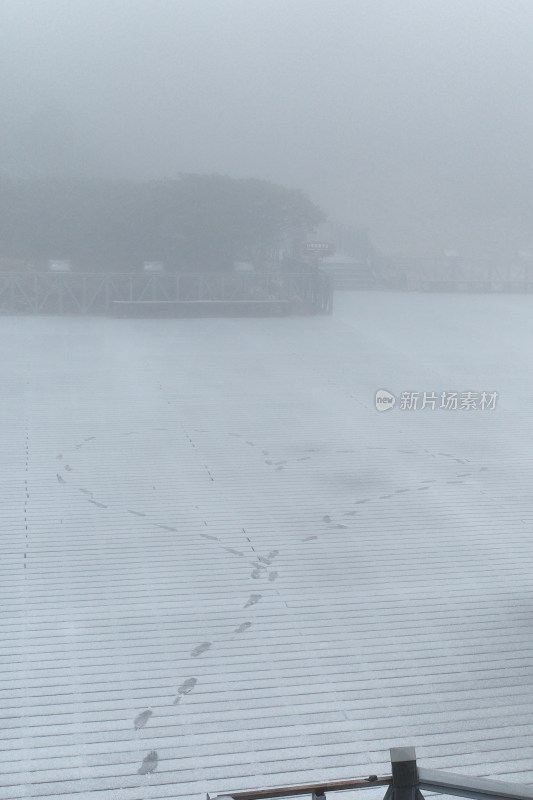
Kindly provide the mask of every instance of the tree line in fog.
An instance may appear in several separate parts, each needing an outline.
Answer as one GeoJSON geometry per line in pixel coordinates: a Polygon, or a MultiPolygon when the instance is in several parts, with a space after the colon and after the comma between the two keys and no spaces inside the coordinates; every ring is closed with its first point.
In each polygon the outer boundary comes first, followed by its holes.
{"type": "Polygon", "coordinates": [[[70,179],[16,180],[3,178],[0,182],[0,259],[41,262],[51,259],[65,259],[72,262],[73,268],[91,270],[136,270],[146,261],[162,261],[167,269],[214,270],[228,268],[235,260],[251,260],[259,263],[267,258],[270,251],[310,232],[325,219],[323,212],[302,192],[257,179],[235,179],[220,175],[183,174],[178,179],[143,182],[95,179],[70,179]]]}

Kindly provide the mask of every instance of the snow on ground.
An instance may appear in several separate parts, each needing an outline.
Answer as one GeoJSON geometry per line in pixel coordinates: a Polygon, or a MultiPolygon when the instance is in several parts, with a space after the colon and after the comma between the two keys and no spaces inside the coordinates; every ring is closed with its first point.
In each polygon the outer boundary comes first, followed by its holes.
{"type": "Polygon", "coordinates": [[[415,744],[422,765],[533,783],[533,575],[533,494],[531,486],[533,298],[529,296],[464,296],[340,292],[333,317],[220,320],[128,320],[0,317],[0,352],[3,366],[0,698],[2,767],[0,798],[151,800],[204,797],[209,792],[388,772],[388,747],[415,744]],[[499,391],[495,411],[374,411],[373,396],[379,387],[392,391],[499,391]]]}

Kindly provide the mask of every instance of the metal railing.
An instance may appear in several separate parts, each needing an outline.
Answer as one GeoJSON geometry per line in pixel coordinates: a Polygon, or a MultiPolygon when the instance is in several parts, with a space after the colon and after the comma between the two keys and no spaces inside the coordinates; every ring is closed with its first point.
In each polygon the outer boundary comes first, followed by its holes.
{"type": "Polygon", "coordinates": [[[417,765],[415,749],[411,747],[403,747],[390,749],[391,773],[383,776],[374,775],[364,778],[334,781],[327,783],[306,784],[248,791],[224,792],[215,796],[207,793],[207,800],[270,800],[311,795],[311,800],[326,800],[326,793],[338,792],[382,786],[388,787],[383,800],[424,800],[423,791],[469,798],[473,800],[533,800],[533,788],[518,784],[486,779],[474,778],[438,770],[422,768],[417,765]]]}
{"type": "Polygon", "coordinates": [[[56,314],[109,314],[117,303],[223,303],[240,302],[259,303],[288,302],[295,313],[332,313],[332,285],[329,276],[317,271],[272,274],[252,273],[143,274],[127,273],[76,273],[16,272],[0,273],[0,312],[7,313],[56,314]]]}
{"type": "Polygon", "coordinates": [[[423,291],[502,291],[533,292],[533,259],[522,258],[514,259],[481,258],[477,259],[420,257],[416,258],[382,257],[379,261],[380,270],[388,283],[397,287],[423,291]]]}

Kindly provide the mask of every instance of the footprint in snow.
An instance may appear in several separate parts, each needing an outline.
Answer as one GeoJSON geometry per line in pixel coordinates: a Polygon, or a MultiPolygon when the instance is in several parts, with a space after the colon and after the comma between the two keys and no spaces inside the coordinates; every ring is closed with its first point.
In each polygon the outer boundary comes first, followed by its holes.
{"type": "Polygon", "coordinates": [[[267,558],[271,560],[278,556],[279,554],[279,550],[273,550],[268,553],[267,558]]]}
{"type": "Polygon", "coordinates": [[[308,456],[304,457],[296,459],[296,461],[302,462],[300,461],[310,460],[310,458],[311,457],[308,456]]]}
{"type": "Polygon", "coordinates": [[[211,643],[209,642],[204,642],[193,649],[190,654],[193,657],[197,657],[205,652],[211,647],[211,643]]]}
{"type": "Polygon", "coordinates": [[[94,436],[89,436],[91,437],[86,437],[85,440],[86,442],[89,441],[96,439],[96,437],[94,436]]]}
{"type": "Polygon", "coordinates": [[[223,548],[228,552],[235,555],[239,556],[243,556],[243,553],[233,548],[227,547],[223,548]]]}
{"type": "Polygon", "coordinates": [[[245,622],[241,624],[235,629],[234,633],[239,634],[244,632],[250,628],[252,624],[251,622],[245,622]]]}
{"type": "Polygon", "coordinates": [[[132,514],[133,515],[141,517],[145,517],[146,515],[145,513],[136,511],[131,509],[127,509],[128,513],[132,514]]]}
{"type": "Polygon", "coordinates": [[[255,568],[251,573],[251,577],[254,579],[259,579],[261,576],[261,569],[255,568]]]}
{"type": "Polygon", "coordinates": [[[274,582],[277,578],[278,576],[278,572],[274,571],[269,573],[269,580],[270,582],[274,582]]]}
{"type": "Polygon", "coordinates": [[[200,536],[207,539],[216,541],[220,541],[218,537],[211,535],[202,533],[200,536]]]}
{"type": "Polygon", "coordinates": [[[370,498],[366,498],[362,499],[355,501],[356,504],[362,504],[366,503],[370,501],[370,498]]]}
{"type": "Polygon", "coordinates": [[[172,532],[177,532],[177,529],[173,527],[162,524],[157,524],[156,527],[157,527],[164,530],[172,532]]]}
{"type": "Polygon", "coordinates": [[[106,509],[108,506],[95,500],[91,498],[89,498],[88,501],[89,502],[97,506],[98,507],[106,509]]]}
{"type": "Polygon", "coordinates": [[[57,474],[56,474],[58,482],[64,484],[65,482],[65,481],[61,475],[57,474]]]}
{"type": "Polygon", "coordinates": [[[349,527],[347,526],[342,524],[338,524],[333,527],[336,529],[346,529],[349,527]]]}
{"type": "Polygon", "coordinates": [[[72,471],[72,467],[70,465],[66,464],[64,468],[67,471],[72,471]]]}
{"type": "Polygon", "coordinates": [[[328,515],[324,515],[322,519],[323,522],[330,523],[331,521],[331,517],[328,515]]]}
{"type": "Polygon", "coordinates": [[[305,542],[317,539],[318,538],[316,535],[312,535],[312,536],[305,537],[305,538],[300,541],[305,542]]]}
{"type": "Polygon", "coordinates": [[[152,750],[144,757],[141,767],[137,771],[139,775],[143,775],[152,773],[156,770],[158,763],[158,755],[156,751],[152,750]]]}
{"type": "Polygon", "coordinates": [[[282,466],[277,466],[275,470],[276,471],[281,471],[285,468],[282,466]]]}
{"type": "Polygon", "coordinates": [[[138,714],[134,721],[134,729],[138,730],[144,727],[153,713],[151,709],[148,709],[138,714]]]}
{"type": "Polygon", "coordinates": [[[173,704],[177,704],[180,702],[181,698],[192,692],[195,687],[197,683],[197,678],[188,678],[178,689],[178,694],[175,699],[173,704]]]}
{"type": "Polygon", "coordinates": [[[244,606],[245,609],[254,605],[257,604],[262,597],[262,595],[258,594],[251,594],[250,597],[244,606]]]}

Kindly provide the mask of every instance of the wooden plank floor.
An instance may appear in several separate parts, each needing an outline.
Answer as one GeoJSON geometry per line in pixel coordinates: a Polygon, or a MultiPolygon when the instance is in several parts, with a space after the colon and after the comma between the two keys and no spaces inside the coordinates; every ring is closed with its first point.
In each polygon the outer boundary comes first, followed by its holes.
{"type": "Polygon", "coordinates": [[[414,744],[423,765],[533,783],[533,493],[531,487],[533,297],[399,295],[376,293],[339,293],[332,318],[143,320],[1,317],[0,322],[2,370],[2,525],[0,539],[0,798],[131,800],[204,799],[206,792],[356,776],[386,771],[389,746],[414,744]],[[378,387],[394,391],[496,390],[501,394],[496,412],[374,412],[373,395],[378,387]]]}

